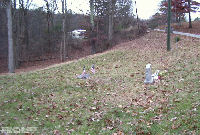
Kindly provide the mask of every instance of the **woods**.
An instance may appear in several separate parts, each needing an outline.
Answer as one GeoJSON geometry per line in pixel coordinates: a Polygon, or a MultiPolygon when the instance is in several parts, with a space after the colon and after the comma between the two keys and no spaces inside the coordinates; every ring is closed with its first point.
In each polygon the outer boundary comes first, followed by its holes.
{"type": "MultiPolygon", "coordinates": [[[[136,27],[136,20],[133,14],[133,6],[131,0],[90,0],[90,10],[89,14],[81,14],[73,13],[70,8],[67,8],[67,0],[55,1],[57,0],[43,0],[44,4],[43,6],[35,6],[31,0],[11,0],[11,15],[13,22],[12,26],[13,42],[13,55],[14,67],[18,68],[24,64],[33,61],[44,61],[48,59],[57,59],[63,62],[64,61],[71,57],[72,59],[74,54],[80,54],[89,55],[88,50],[90,50],[91,54],[101,52],[108,49],[122,40],[129,40],[133,39],[142,33],[136,27]],[[77,29],[81,29],[86,30],[85,34],[86,38],[82,40],[78,39],[72,39],[70,32],[77,29]],[[132,28],[127,31],[125,30],[128,28],[132,28]],[[61,3],[61,7],[57,6],[61,3]]],[[[5,12],[0,12],[1,16],[3,17],[3,21],[0,27],[4,27],[4,29],[7,29],[6,24],[5,12]]],[[[6,52],[8,48],[8,44],[5,41],[0,51],[1,52],[6,52]]],[[[2,31],[1,31],[4,36],[1,36],[0,39],[6,41],[9,37],[2,31]]],[[[9,55],[6,53],[2,53],[1,58],[5,58],[9,55]]],[[[9,6],[1,6],[0,10],[3,11],[9,6]]],[[[146,29],[145,25],[140,29],[146,29]]]]}

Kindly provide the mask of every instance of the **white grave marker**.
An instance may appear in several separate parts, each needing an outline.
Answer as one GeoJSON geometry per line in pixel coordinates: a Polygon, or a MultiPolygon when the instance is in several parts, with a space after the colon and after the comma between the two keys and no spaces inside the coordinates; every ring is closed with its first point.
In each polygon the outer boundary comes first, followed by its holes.
{"type": "Polygon", "coordinates": [[[146,71],[145,75],[146,75],[144,83],[146,84],[150,84],[153,83],[153,80],[151,68],[151,64],[147,64],[146,67],[146,71]]]}

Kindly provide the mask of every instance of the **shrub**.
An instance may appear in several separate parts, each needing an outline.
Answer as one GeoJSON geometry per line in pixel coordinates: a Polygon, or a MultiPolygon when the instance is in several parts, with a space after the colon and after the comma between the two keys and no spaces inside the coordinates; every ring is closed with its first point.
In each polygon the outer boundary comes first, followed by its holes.
{"type": "Polygon", "coordinates": [[[175,37],[175,43],[179,42],[181,40],[180,37],[176,36],[178,37],[175,37]]]}

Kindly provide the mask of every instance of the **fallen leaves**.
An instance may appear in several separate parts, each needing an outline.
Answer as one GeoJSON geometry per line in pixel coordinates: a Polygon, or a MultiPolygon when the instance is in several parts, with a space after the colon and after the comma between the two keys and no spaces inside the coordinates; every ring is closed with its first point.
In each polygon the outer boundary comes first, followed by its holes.
{"type": "Polygon", "coordinates": [[[171,128],[174,129],[178,129],[181,125],[181,123],[177,124],[173,123],[171,128]]]}
{"type": "Polygon", "coordinates": [[[132,74],[130,74],[130,77],[134,77],[135,76],[132,72],[132,74]]]}
{"type": "Polygon", "coordinates": [[[6,89],[1,97],[1,105],[3,112],[0,111],[2,117],[0,125],[8,124],[9,120],[14,120],[18,122],[22,120],[18,115],[25,112],[26,116],[25,124],[27,120],[41,127],[50,127],[51,133],[58,134],[80,134],[81,130],[86,130],[86,133],[90,134],[94,133],[98,134],[101,130],[105,133],[116,135],[130,134],[134,133],[139,134],[155,134],[154,129],[160,129],[160,125],[167,127],[162,129],[161,134],[169,132],[167,128],[172,128],[174,133],[180,128],[186,130],[185,134],[192,132],[197,133],[198,125],[199,99],[199,57],[198,53],[199,47],[195,45],[190,41],[184,41],[191,44],[191,46],[186,46],[180,41],[183,45],[177,51],[171,52],[166,52],[164,46],[165,42],[164,38],[165,34],[153,33],[129,43],[126,47],[116,52],[109,52],[105,55],[95,57],[91,60],[99,64],[97,73],[91,78],[87,80],[77,80],[73,77],[77,72],[75,67],[80,64],[87,64],[91,62],[88,58],[69,65],[65,65],[56,68],[45,70],[36,74],[31,74],[21,77],[17,80],[19,84],[13,85],[13,79],[10,81],[6,78],[0,87],[1,91],[6,89]],[[144,85],[145,67],[146,63],[152,63],[156,69],[160,69],[164,71],[160,82],[150,85],[144,85]],[[17,93],[25,93],[25,96],[20,96],[20,100],[16,99],[17,93]],[[17,104],[10,107],[9,105],[16,103],[17,104]],[[16,117],[9,117],[12,115],[16,117]],[[181,125],[179,121],[182,121],[181,125]],[[32,102],[29,104],[25,103],[32,102]],[[60,127],[55,126],[60,125],[60,127]]]}
{"type": "Polygon", "coordinates": [[[53,134],[56,135],[61,135],[59,131],[60,130],[54,130],[53,134]]]}
{"type": "Polygon", "coordinates": [[[114,133],[111,135],[126,135],[121,131],[116,132],[118,133],[114,133]]]}

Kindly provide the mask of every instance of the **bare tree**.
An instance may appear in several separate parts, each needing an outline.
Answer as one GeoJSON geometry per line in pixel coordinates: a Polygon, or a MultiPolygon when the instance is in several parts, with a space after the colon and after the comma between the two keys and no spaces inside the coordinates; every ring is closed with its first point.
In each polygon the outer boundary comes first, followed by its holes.
{"type": "Polygon", "coordinates": [[[90,0],[90,20],[92,28],[93,30],[94,28],[94,0],[90,0]]]}
{"type": "Polygon", "coordinates": [[[18,44],[19,44],[18,50],[19,56],[21,60],[21,62],[23,58],[27,58],[24,60],[28,60],[28,55],[27,55],[29,48],[29,28],[28,11],[30,6],[32,2],[32,0],[20,0],[18,1],[19,3],[19,37],[18,41],[19,40],[18,44]]]}
{"type": "Polygon", "coordinates": [[[61,43],[61,50],[60,48],[61,52],[60,51],[61,54],[61,61],[65,61],[66,57],[66,33],[65,29],[66,21],[66,17],[67,5],[66,1],[67,2],[66,0],[61,0],[62,4],[62,12],[63,16],[62,21],[62,25],[63,37],[63,41],[61,43]]]}
{"type": "Polygon", "coordinates": [[[54,16],[55,12],[57,9],[57,1],[55,0],[44,0],[46,3],[47,17],[46,16],[47,22],[47,34],[48,38],[47,36],[48,44],[48,51],[51,52],[52,45],[52,41],[51,40],[53,36],[53,34],[52,36],[53,32],[52,29],[50,33],[50,26],[53,30],[54,26],[54,16]]]}
{"type": "Polygon", "coordinates": [[[14,65],[14,58],[13,43],[12,28],[12,15],[11,11],[12,7],[12,3],[11,0],[7,1],[7,6],[6,10],[7,14],[7,19],[8,35],[8,68],[10,73],[14,73],[15,68],[14,65]]]}
{"type": "Polygon", "coordinates": [[[112,0],[109,0],[109,21],[108,34],[109,44],[112,44],[113,28],[113,5],[112,0]]]}
{"type": "Polygon", "coordinates": [[[13,12],[12,16],[13,20],[13,41],[14,47],[13,45],[14,51],[15,64],[15,68],[18,68],[19,67],[19,63],[18,58],[19,57],[18,54],[18,48],[19,46],[17,38],[18,40],[18,20],[17,7],[16,0],[13,0],[13,9],[12,14],[13,12]]]}
{"type": "Polygon", "coordinates": [[[49,8],[50,5],[48,1],[47,0],[43,0],[46,2],[47,14],[47,29],[48,39],[47,37],[48,43],[48,51],[50,52],[51,45],[51,41],[49,40],[51,40],[50,33],[50,20],[51,16],[50,7],[49,8]]]}
{"type": "Polygon", "coordinates": [[[95,25],[94,24],[94,0],[90,0],[90,18],[91,28],[90,37],[91,51],[92,54],[96,53],[96,42],[94,38],[95,38],[95,34],[94,29],[95,25]]]}
{"type": "Polygon", "coordinates": [[[188,4],[189,8],[188,7],[189,12],[188,10],[189,14],[189,28],[192,28],[191,15],[191,10],[190,12],[191,8],[191,0],[188,0],[188,4]]]}

